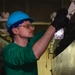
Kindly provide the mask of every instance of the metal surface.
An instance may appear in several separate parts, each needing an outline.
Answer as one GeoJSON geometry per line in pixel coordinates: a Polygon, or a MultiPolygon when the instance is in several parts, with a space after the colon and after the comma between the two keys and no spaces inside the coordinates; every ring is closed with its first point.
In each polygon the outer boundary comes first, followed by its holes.
{"type": "Polygon", "coordinates": [[[75,41],[73,41],[65,50],[53,59],[52,66],[52,71],[53,75],[75,75],[75,41]]]}

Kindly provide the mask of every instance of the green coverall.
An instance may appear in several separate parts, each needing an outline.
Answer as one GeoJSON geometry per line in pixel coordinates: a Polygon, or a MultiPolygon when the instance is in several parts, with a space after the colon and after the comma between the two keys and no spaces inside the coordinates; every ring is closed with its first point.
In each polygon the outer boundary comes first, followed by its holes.
{"type": "Polygon", "coordinates": [[[45,30],[35,35],[33,38],[29,39],[29,41],[27,45],[28,46],[22,47],[18,45],[13,42],[12,42],[5,46],[3,50],[2,55],[4,62],[5,71],[6,75],[38,75],[37,62],[37,60],[32,49],[32,47],[36,41],[38,41],[44,33],[45,31],[45,30]]]}

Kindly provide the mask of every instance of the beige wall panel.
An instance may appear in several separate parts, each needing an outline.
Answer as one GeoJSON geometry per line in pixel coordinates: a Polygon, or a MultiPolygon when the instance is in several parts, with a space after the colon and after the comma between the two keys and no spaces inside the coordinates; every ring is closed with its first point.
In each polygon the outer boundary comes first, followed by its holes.
{"type": "Polygon", "coordinates": [[[54,55],[50,54],[48,59],[48,51],[47,49],[38,61],[38,75],[52,75],[50,69],[51,71],[52,60],[52,56],[54,55]]]}

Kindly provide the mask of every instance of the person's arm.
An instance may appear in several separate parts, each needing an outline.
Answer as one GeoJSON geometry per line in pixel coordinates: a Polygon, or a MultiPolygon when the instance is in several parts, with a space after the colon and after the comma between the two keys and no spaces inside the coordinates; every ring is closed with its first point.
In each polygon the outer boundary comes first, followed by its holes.
{"type": "Polygon", "coordinates": [[[39,59],[42,54],[46,49],[48,45],[54,34],[56,30],[55,27],[51,26],[50,26],[42,37],[34,44],[32,48],[37,59],[39,59]]]}
{"type": "Polygon", "coordinates": [[[32,48],[35,55],[38,60],[40,57],[46,49],[53,36],[56,31],[60,29],[65,27],[69,21],[69,19],[65,16],[69,13],[68,12],[65,8],[58,10],[56,16],[54,20],[51,24],[51,25],[47,30],[43,36],[34,44],[32,48]]]}

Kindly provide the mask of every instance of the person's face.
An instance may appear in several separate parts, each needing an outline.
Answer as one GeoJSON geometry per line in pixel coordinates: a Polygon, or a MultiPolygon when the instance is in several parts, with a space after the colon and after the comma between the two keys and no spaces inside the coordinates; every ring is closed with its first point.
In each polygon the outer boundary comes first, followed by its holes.
{"type": "Polygon", "coordinates": [[[23,38],[29,38],[33,37],[34,33],[34,28],[31,24],[30,21],[24,21],[23,23],[19,25],[16,29],[17,29],[17,35],[23,38]]]}

